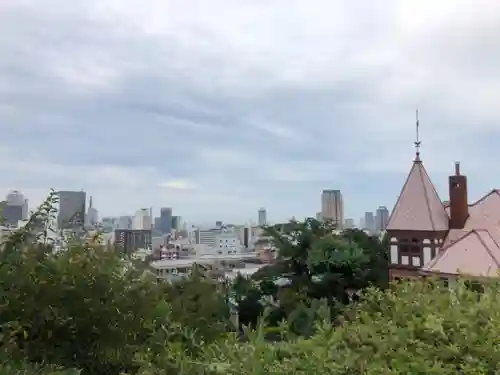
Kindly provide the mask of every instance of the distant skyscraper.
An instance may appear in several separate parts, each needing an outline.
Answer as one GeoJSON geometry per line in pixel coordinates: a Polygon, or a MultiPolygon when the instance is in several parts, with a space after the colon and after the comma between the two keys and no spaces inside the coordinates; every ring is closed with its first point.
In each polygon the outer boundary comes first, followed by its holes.
{"type": "Polygon", "coordinates": [[[57,225],[59,229],[82,229],[85,221],[86,199],[86,193],[83,191],[58,191],[59,201],[59,210],[57,220],[57,225]]]}
{"type": "Polygon", "coordinates": [[[118,229],[114,231],[115,243],[120,250],[126,253],[130,253],[139,249],[152,249],[152,235],[151,230],[122,229],[118,229]]]}
{"type": "Polygon", "coordinates": [[[351,229],[355,227],[354,220],[354,219],[347,218],[346,220],[345,218],[345,222],[344,227],[346,229],[351,229]]]}
{"type": "Polygon", "coordinates": [[[321,212],[317,212],[315,216],[316,220],[321,221],[322,219],[322,214],[321,212]]]}
{"type": "Polygon", "coordinates": [[[172,227],[172,208],[168,207],[162,207],[160,210],[160,227],[159,229],[162,234],[167,234],[171,233],[172,227]]]}
{"type": "Polygon", "coordinates": [[[365,213],[364,224],[364,229],[367,229],[371,231],[375,231],[375,218],[373,212],[367,212],[365,213]]]}
{"type": "Polygon", "coordinates": [[[116,229],[131,229],[132,227],[133,218],[129,216],[120,216],[116,221],[115,225],[116,229]]]}
{"type": "Polygon", "coordinates": [[[23,206],[15,205],[9,205],[6,200],[0,203],[0,226],[14,227],[18,226],[19,221],[23,219],[23,206]]]}
{"type": "Polygon", "coordinates": [[[389,212],[386,206],[381,206],[377,209],[376,214],[376,229],[379,233],[380,232],[385,230],[387,226],[389,218],[389,212]]]}
{"type": "Polygon", "coordinates": [[[180,230],[181,230],[181,216],[172,216],[171,227],[172,229],[177,231],[180,230]]]}
{"type": "Polygon", "coordinates": [[[13,190],[7,194],[6,199],[5,201],[7,205],[12,206],[21,206],[22,208],[22,219],[20,220],[26,220],[28,217],[28,199],[26,199],[24,195],[19,191],[15,190],[13,190]]]}
{"type": "Polygon", "coordinates": [[[321,215],[324,220],[331,220],[340,230],[344,223],[344,211],[343,198],[340,190],[323,190],[322,194],[321,203],[321,215]]]}
{"type": "Polygon", "coordinates": [[[267,213],[265,208],[260,208],[258,211],[258,224],[259,226],[263,226],[267,225],[267,213]]]}
{"type": "Polygon", "coordinates": [[[132,222],[132,229],[137,230],[151,230],[152,228],[152,219],[150,215],[150,210],[145,208],[138,210],[134,216],[132,222]]]}

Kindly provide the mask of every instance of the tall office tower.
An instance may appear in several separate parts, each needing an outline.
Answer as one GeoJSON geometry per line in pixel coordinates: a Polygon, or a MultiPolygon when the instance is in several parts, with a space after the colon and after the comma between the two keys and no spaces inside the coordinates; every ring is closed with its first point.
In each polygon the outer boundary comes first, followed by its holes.
{"type": "Polygon", "coordinates": [[[365,212],[364,224],[364,229],[367,229],[371,231],[375,231],[375,220],[374,213],[372,212],[365,212]]]}
{"type": "Polygon", "coordinates": [[[344,228],[347,229],[353,229],[355,227],[354,220],[355,219],[348,218],[346,220],[345,218],[344,228]]]}
{"type": "Polygon", "coordinates": [[[126,253],[130,253],[135,251],[139,249],[152,249],[152,235],[151,230],[129,229],[117,229],[114,231],[115,239],[115,243],[120,250],[126,253]]]}
{"type": "Polygon", "coordinates": [[[152,219],[150,215],[150,210],[145,208],[138,210],[134,216],[132,222],[132,229],[137,230],[151,230],[152,228],[152,219]]]}
{"type": "Polygon", "coordinates": [[[344,222],[344,213],[343,198],[340,190],[323,190],[322,194],[321,203],[321,211],[322,219],[326,220],[330,220],[336,225],[338,229],[342,229],[344,222]]]}
{"type": "MultiPolygon", "coordinates": [[[[18,206],[22,207],[22,218],[19,220],[26,220],[28,217],[28,198],[27,200],[23,194],[20,191],[14,190],[7,194],[5,201],[8,206],[18,206]]],[[[16,211],[18,210],[16,209],[12,209],[16,211]]]]}
{"type": "Polygon", "coordinates": [[[379,232],[385,231],[386,228],[388,223],[389,217],[389,212],[386,206],[381,206],[377,209],[376,214],[376,231],[379,232]]]}
{"type": "Polygon", "coordinates": [[[315,216],[316,220],[321,221],[322,219],[322,214],[321,212],[317,212],[315,216]]]}
{"type": "Polygon", "coordinates": [[[168,207],[162,207],[160,210],[160,227],[159,229],[162,234],[167,234],[171,233],[172,227],[172,208],[168,207]]]}
{"type": "Polygon", "coordinates": [[[85,221],[86,199],[86,193],[83,191],[58,191],[59,203],[59,210],[57,218],[57,225],[58,229],[82,229],[85,221]]]}
{"type": "Polygon", "coordinates": [[[267,213],[265,208],[260,208],[258,211],[258,224],[259,226],[263,226],[267,225],[267,213]]]}
{"type": "Polygon", "coordinates": [[[5,200],[0,203],[0,226],[11,227],[17,227],[20,220],[22,220],[22,206],[16,205],[9,205],[5,200]]]}
{"type": "Polygon", "coordinates": [[[115,225],[115,229],[130,229],[132,228],[133,218],[134,217],[126,216],[120,216],[116,221],[115,225]]]}
{"type": "Polygon", "coordinates": [[[182,220],[181,216],[172,216],[171,224],[171,228],[174,230],[178,231],[181,230],[181,220],[182,220]]]}

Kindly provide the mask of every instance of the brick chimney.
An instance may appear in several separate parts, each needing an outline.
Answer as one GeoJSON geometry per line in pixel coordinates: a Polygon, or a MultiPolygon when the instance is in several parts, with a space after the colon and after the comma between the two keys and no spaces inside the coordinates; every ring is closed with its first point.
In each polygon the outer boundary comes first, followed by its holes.
{"type": "Polygon", "coordinates": [[[468,210],[467,181],[466,176],[460,174],[460,162],[455,162],[455,175],[449,176],[449,194],[450,214],[449,229],[463,229],[466,221],[469,215],[468,210]]]}

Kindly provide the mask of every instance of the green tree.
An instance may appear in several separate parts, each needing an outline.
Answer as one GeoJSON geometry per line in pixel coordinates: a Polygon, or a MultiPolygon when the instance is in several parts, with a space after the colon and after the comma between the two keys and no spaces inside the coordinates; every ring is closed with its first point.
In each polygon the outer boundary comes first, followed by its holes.
{"type": "Polygon", "coordinates": [[[422,280],[400,283],[389,289],[368,288],[363,294],[359,303],[350,305],[337,326],[332,326],[325,311],[325,320],[318,322],[314,333],[310,337],[274,343],[264,340],[264,328],[252,333],[250,342],[239,343],[232,339],[206,347],[202,362],[205,369],[211,369],[210,375],[222,374],[226,375],[289,374],[294,373],[331,375],[354,374],[385,375],[429,374],[442,375],[471,374],[486,375],[500,373],[500,353],[498,349],[498,337],[500,333],[500,285],[498,281],[488,281],[484,287],[484,292],[478,302],[478,293],[467,286],[465,282],[459,282],[449,289],[439,283],[422,280]]]}
{"type": "Polygon", "coordinates": [[[190,276],[190,277],[165,285],[165,299],[169,304],[172,311],[171,317],[183,326],[190,328],[198,339],[208,342],[215,340],[232,328],[230,322],[230,311],[227,299],[227,292],[225,286],[209,277],[205,277],[204,273],[196,266],[190,276]]]}
{"type": "Polygon", "coordinates": [[[241,333],[243,326],[248,327],[255,327],[259,318],[264,313],[264,306],[261,301],[262,297],[262,293],[260,289],[253,280],[246,278],[239,274],[232,282],[230,288],[231,292],[231,296],[234,300],[235,306],[238,313],[238,329],[241,333]]]}
{"type": "Polygon", "coordinates": [[[364,232],[355,230],[345,231],[340,233],[336,231],[331,222],[321,222],[314,219],[307,219],[303,222],[292,221],[286,226],[274,226],[265,228],[265,232],[267,244],[277,249],[278,255],[276,263],[272,265],[264,267],[252,277],[262,285],[269,285],[270,281],[283,280],[289,280],[288,284],[278,292],[272,291],[273,295],[279,297],[281,316],[290,316],[296,307],[303,311],[315,300],[325,299],[333,312],[339,310],[342,304],[348,303],[350,293],[370,285],[376,285],[384,288],[387,284],[387,270],[386,251],[384,243],[377,238],[367,236],[364,232]]]}
{"type": "Polygon", "coordinates": [[[155,276],[135,267],[125,259],[97,244],[91,239],[71,242],[66,250],[55,252],[44,231],[38,237],[37,230],[48,226],[39,224],[48,221],[52,212],[52,195],[32,217],[25,228],[16,232],[3,243],[0,253],[0,349],[10,357],[80,369],[89,374],[115,374],[140,368],[145,356],[151,363],[161,357],[164,364],[171,355],[166,349],[174,342],[181,343],[184,349],[195,350],[196,344],[188,332],[171,318],[171,308],[165,300],[164,287],[156,281],[155,276]],[[143,356],[139,355],[146,347],[148,352],[143,356]]]}

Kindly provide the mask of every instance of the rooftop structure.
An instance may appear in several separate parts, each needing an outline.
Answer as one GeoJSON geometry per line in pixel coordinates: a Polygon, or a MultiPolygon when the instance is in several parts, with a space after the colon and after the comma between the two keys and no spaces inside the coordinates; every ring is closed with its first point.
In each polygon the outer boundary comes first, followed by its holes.
{"type": "Polygon", "coordinates": [[[493,190],[472,204],[468,204],[467,177],[461,173],[459,162],[455,163],[455,173],[449,176],[449,196],[447,201],[443,202],[438,195],[420,157],[420,142],[417,137],[415,144],[417,148],[416,156],[409,174],[391,214],[387,227],[387,233],[390,239],[390,278],[411,277],[422,275],[434,275],[448,279],[461,275],[472,277],[486,277],[497,276],[500,269],[500,190],[493,190]]]}

